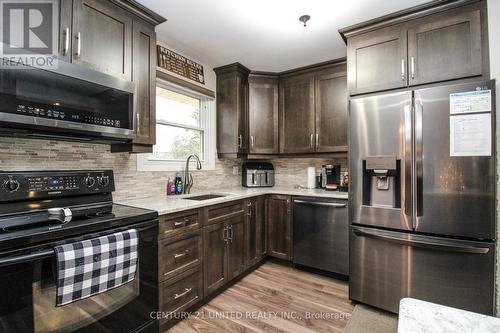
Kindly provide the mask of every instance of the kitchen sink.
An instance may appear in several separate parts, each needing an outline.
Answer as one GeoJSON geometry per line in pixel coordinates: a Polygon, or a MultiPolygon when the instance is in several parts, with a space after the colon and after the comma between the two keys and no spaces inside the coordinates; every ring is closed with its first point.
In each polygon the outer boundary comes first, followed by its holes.
{"type": "Polygon", "coordinates": [[[201,201],[218,198],[223,197],[227,196],[226,195],[220,194],[208,194],[204,195],[201,195],[189,197],[183,198],[186,200],[190,200],[201,201]]]}

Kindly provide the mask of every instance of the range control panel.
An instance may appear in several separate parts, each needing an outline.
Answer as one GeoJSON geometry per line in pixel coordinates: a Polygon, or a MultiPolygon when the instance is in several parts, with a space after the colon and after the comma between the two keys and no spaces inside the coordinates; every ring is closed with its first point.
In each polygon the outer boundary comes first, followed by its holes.
{"type": "Polygon", "coordinates": [[[18,200],[25,200],[45,198],[104,193],[109,193],[114,191],[114,179],[112,170],[105,170],[103,171],[41,171],[19,172],[0,172],[0,202],[18,200]]]}

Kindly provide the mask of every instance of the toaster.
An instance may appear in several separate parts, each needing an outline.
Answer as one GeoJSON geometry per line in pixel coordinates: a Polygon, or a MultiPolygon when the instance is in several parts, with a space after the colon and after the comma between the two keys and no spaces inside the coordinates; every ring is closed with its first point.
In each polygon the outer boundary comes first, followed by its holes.
{"type": "Polygon", "coordinates": [[[245,162],[242,167],[242,185],[246,187],[270,187],[274,186],[274,168],[271,162],[245,162]]]}

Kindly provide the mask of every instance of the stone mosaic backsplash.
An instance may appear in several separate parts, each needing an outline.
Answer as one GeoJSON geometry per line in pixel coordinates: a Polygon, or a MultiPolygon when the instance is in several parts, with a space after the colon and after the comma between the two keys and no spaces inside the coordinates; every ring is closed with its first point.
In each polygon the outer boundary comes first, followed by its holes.
{"type": "MultiPolygon", "coordinates": [[[[105,169],[112,169],[115,175],[116,189],[114,196],[115,200],[122,200],[130,198],[142,198],[154,195],[165,195],[165,186],[169,177],[175,177],[176,172],[137,172],[137,166],[136,155],[125,153],[111,153],[109,145],[17,138],[0,138],[0,169],[6,171],[47,170],[79,170],[88,169],[92,170],[105,169]]],[[[216,191],[222,188],[234,186],[241,186],[241,160],[224,160],[216,159],[215,170],[208,170],[194,171],[193,176],[195,184],[192,191],[194,193],[198,191],[216,191]],[[233,175],[233,167],[238,167],[239,175],[233,175]]],[[[345,171],[347,167],[347,159],[299,158],[281,158],[272,160],[276,170],[276,186],[293,186],[306,184],[307,167],[316,166],[319,172],[322,165],[327,163],[340,164],[345,171]]]]}

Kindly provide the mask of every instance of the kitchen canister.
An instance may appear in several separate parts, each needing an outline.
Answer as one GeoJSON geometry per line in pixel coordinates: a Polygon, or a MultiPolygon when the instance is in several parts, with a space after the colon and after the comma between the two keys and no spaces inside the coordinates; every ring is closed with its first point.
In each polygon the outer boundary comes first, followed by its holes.
{"type": "Polygon", "coordinates": [[[308,167],[307,170],[307,187],[308,189],[312,189],[316,188],[316,168],[314,167],[308,167]]]}

